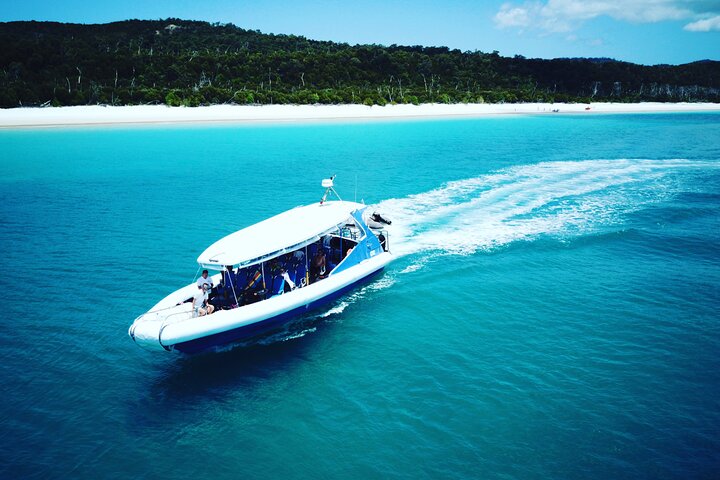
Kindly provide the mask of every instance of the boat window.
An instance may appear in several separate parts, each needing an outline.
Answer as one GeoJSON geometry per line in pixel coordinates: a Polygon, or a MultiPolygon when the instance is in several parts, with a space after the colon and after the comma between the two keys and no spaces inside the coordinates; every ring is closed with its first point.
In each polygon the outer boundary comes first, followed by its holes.
{"type": "Polygon", "coordinates": [[[278,296],[327,278],[335,268],[356,246],[363,232],[351,217],[334,230],[320,237],[312,243],[298,247],[293,247],[290,251],[250,266],[236,265],[228,265],[218,276],[218,285],[212,290],[210,301],[215,307],[217,311],[237,308],[278,296]]]}

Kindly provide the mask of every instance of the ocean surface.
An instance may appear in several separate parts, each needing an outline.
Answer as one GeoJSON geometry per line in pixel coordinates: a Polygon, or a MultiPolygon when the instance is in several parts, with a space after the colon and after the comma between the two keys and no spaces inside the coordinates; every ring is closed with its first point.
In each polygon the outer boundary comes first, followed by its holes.
{"type": "Polygon", "coordinates": [[[720,479],[720,114],[646,114],[636,115],[515,116],[472,119],[259,125],[154,126],[0,131],[0,283],[5,294],[0,336],[0,479],[106,478],[401,479],[720,479]],[[394,221],[389,243],[397,258],[377,280],[255,342],[197,356],[142,351],[126,334],[131,321],[171,291],[194,280],[197,256],[217,238],[294,206],[319,201],[321,179],[334,174],[341,197],[372,204],[394,221]]]}

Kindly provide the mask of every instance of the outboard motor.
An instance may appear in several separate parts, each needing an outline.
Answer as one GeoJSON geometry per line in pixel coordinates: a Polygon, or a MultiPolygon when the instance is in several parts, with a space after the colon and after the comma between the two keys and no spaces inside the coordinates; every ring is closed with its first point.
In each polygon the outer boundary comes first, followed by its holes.
{"type": "Polygon", "coordinates": [[[371,217],[373,220],[387,225],[391,225],[392,222],[388,219],[384,217],[377,212],[373,212],[372,216],[371,217]]]}
{"type": "Polygon", "coordinates": [[[367,219],[367,225],[371,228],[375,229],[379,229],[384,228],[385,225],[391,225],[392,222],[377,212],[373,212],[367,219]]]}

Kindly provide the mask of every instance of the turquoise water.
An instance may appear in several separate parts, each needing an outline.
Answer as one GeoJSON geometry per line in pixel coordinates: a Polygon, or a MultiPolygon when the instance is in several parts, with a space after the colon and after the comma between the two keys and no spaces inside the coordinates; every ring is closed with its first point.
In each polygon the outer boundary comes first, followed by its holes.
{"type": "Polygon", "coordinates": [[[0,414],[0,478],[584,478],[719,478],[720,463],[720,114],[645,115],[537,116],[457,120],[265,126],[204,126],[0,131],[0,238],[5,302],[0,349],[3,392],[0,414]],[[133,344],[126,332],[132,320],[169,292],[193,279],[198,254],[215,239],[288,208],[320,199],[320,179],[333,174],[342,198],[375,204],[394,221],[389,245],[399,257],[378,280],[253,345],[192,357],[146,352],[133,344]]]}

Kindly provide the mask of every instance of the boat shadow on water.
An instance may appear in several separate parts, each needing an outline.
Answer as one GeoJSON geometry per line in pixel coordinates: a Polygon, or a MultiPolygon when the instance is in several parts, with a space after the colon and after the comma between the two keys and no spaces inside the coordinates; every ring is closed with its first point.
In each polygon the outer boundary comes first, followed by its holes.
{"type": "Polygon", "coordinates": [[[342,313],[327,315],[333,311],[334,306],[322,313],[310,313],[273,331],[260,336],[193,355],[180,355],[176,361],[166,365],[159,371],[149,390],[150,401],[156,402],[171,401],[201,397],[214,397],[226,390],[233,391],[239,388],[250,388],[260,380],[265,380],[276,372],[286,373],[303,360],[307,358],[308,352],[312,352],[315,344],[330,335],[333,326],[342,320],[342,313]]]}
{"type": "Polygon", "coordinates": [[[271,333],[255,340],[226,347],[223,351],[181,356],[156,370],[155,374],[146,387],[138,386],[144,393],[126,405],[128,414],[128,428],[138,434],[146,435],[150,431],[162,431],[167,427],[167,423],[190,418],[203,418],[197,408],[209,408],[213,405],[234,410],[234,405],[262,395],[262,391],[270,385],[296,375],[297,368],[311,361],[312,352],[317,351],[317,344],[328,338],[339,318],[321,318],[317,315],[310,315],[290,324],[286,331],[271,333]],[[300,336],[299,331],[308,333],[300,336]]]}

